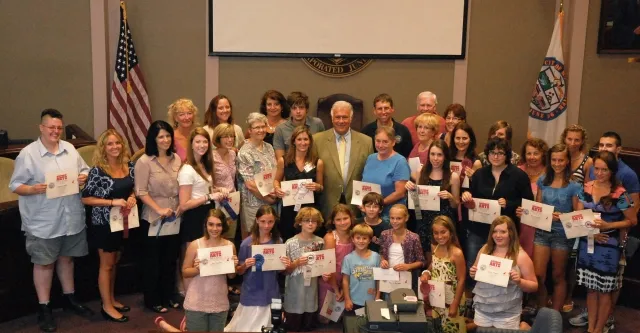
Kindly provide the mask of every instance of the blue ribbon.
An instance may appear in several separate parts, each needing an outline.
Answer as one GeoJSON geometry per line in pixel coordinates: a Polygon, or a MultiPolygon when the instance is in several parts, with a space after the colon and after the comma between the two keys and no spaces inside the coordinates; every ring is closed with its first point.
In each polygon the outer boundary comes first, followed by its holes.
{"type": "MultiPolygon", "coordinates": [[[[262,267],[265,261],[264,255],[260,254],[256,254],[252,257],[256,260],[255,261],[256,272],[262,272],[262,267]]],[[[263,274],[256,274],[255,278],[256,280],[256,286],[258,290],[262,290],[263,288],[263,274]]]]}
{"type": "Polygon", "coordinates": [[[238,218],[237,214],[236,213],[230,205],[227,199],[220,201],[221,206],[226,210],[232,220],[237,220],[238,218]]]}
{"type": "Polygon", "coordinates": [[[163,218],[160,223],[161,223],[157,231],[156,238],[158,238],[162,228],[165,223],[170,223],[175,221],[177,217],[175,216],[177,215],[173,214],[171,216],[163,218]]]}

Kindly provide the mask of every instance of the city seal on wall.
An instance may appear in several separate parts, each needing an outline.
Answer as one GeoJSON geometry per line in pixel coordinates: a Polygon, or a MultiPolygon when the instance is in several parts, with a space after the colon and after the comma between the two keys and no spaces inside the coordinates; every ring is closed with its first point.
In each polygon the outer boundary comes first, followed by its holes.
{"type": "Polygon", "coordinates": [[[542,67],[535,87],[532,96],[530,107],[529,116],[533,118],[545,121],[549,121],[555,119],[567,110],[567,103],[566,76],[565,67],[563,63],[554,57],[546,57],[542,67]]]}
{"type": "Polygon", "coordinates": [[[328,57],[324,58],[302,58],[302,62],[315,72],[324,76],[335,78],[347,77],[355,74],[365,69],[368,65],[372,63],[373,59],[357,58],[333,58],[328,57]]]}

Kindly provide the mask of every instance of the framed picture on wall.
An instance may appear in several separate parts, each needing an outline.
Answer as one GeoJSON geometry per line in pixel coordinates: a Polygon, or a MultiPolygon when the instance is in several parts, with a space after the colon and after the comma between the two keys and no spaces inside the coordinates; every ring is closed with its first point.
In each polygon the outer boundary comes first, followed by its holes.
{"type": "Polygon", "coordinates": [[[598,53],[609,54],[620,53],[629,54],[640,53],[640,0],[602,0],[600,15],[599,31],[598,38],[598,53]]]}

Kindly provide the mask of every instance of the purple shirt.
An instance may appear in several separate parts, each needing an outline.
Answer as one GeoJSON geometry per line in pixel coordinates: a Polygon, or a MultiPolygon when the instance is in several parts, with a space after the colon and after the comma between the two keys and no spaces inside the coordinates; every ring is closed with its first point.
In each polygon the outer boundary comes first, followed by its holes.
{"type": "MultiPolygon", "coordinates": [[[[271,298],[280,298],[279,289],[277,278],[278,271],[252,272],[252,267],[246,270],[243,276],[243,281],[241,289],[240,303],[244,306],[266,306],[271,304],[271,298]],[[260,278],[262,278],[262,289],[258,289],[256,281],[260,278]]],[[[251,257],[252,236],[249,236],[241,243],[238,258],[241,265],[245,260],[251,257]]],[[[272,240],[266,243],[262,243],[261,245],[270,244],[274,244],[272,240]]]]}

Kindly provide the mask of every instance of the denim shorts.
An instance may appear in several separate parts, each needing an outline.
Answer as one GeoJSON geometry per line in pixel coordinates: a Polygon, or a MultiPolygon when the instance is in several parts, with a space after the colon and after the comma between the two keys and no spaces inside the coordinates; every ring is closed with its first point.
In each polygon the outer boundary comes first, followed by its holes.
{"type": "Polygon", "coordinates": [[[571,239],[567,239],[564,229],[561,222],[554,221],[552,222],[551,231],[549,232],[540,229],[536,229],[534,241],[534,244],[551,248],[552,249],[570,251],[573,247],[575,240],[571,239]]]}

